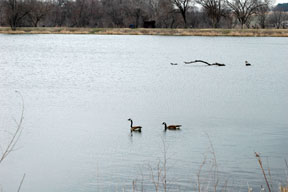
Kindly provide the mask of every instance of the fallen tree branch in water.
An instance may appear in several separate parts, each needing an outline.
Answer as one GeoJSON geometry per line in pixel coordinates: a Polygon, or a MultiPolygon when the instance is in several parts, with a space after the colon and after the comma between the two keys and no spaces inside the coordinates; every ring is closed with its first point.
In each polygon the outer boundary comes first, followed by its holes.
{"type": "Polygon", "coordinates": [[[186,64],[190,64],[200,62],[206,64],[210,66],[214,65],[219,66],[225,66],[225,64],[214,62],[216,63],[209,63],[205,61],[201,60],[194,60],[196,61],[184,62],[186,64]]]}

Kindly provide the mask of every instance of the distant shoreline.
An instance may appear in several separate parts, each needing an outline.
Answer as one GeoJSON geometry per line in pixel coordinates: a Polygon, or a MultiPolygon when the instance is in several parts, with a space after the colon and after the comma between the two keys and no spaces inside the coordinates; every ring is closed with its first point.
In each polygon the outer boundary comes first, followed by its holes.
{"type": "Polygon", "coordinates": [[[0,27],[0,34],[87,34],[110,35],[152,35],[175,36],[221,36],[244,37],[288,37],[288,29],[163,29],[157,28],[153,29],[143,28],[132,29],[126,28],[78,28],[56,27],[39,27],[35,28],[31,27],[19,27],[16,31],[12,31],[10,27],[0,27]]]}

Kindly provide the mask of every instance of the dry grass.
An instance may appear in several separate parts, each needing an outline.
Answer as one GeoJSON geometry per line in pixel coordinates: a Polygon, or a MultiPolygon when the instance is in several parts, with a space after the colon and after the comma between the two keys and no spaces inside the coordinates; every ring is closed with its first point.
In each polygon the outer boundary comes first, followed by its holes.
{"type": "MultiPolygon", "coordinates": [[[[204,155],[204,159],[200,165],[198,171],[196,175],[197,180],[195,184],[192,180],[192,184],[196,185],[193,191],[202,192],[215,192],[238,191],[237,188],[233,189],[233,186],[228,186],[228,179],[223,178],[224,175],[219,175],[218,165],[217,161],[216,154],[212,141],[207,133],[208,143],[209,143],[208,151],[204,155]]],[[[180,188],[177,190],[177,183],[172,182],[176,178],[172,179],[167,177],[167,149],[166,144],[163,139],[163,159],[159,160],[155,167],[148,164],[148,177],[143,175],[143,171],[141,168],[141,179],[133,179],[132,184],[131,191],[135,192],[139,191],[143,192],[144,191],[166,192],[167,191],[182,191],[180,188]],[[148,187],[150,189],[145,189],[148,187]]],[[[258,189],[261,187],[260,191],[276,192],[288,192],[288,187],[287,183],[282,185],[277,189],[273,190],[272,183],[272,178],[269,166],[268,159],[267,161],[267,165],[264,167],[262,159],[259,153],[255,153],[255,155],[262,172],[265,181],[266,187],[261,185],[258,189]]],[[[247,182],[248,186],[247,192],[256,192],[257,190],[252,189],[247,182]]],[[[288,172],[288,164],[285,159],[285,164],[288,172]]]]}
{"type": "Polygon", "coordinates": [[[260,153],[255,152],[255,155],[257,159],[259,164],[262,171],[262,173],[264,177],[267,187],[269,191],[270,192],[271,192],[271,186],[270,188],[271,184],[268,179],[263,166],[262,160],[259,154],[260,153]]]}
{"type": "Polygon", "coordinates": [[[2,152],[1,154],[0,152],[0,164],[4,161],[11,152],[14,151],[16,145],[20,137],[23,130],[22,123],[23,123],[24,115],[24,100],[22,94],[20,92],[16,91],[16,93],[18,93],[21,98],[22,102],[22,106],[21,115],[19,119],[19,120],[14,119],[16,125],[16,129],[14,133],[11,133],[11,138],[9,140],[8,144],[5,146],[1,146],[0,144],[0,148],[2,152]]]}
{"type": "MultiPolygon", "coordinates": [[[[270,181],[268,180],[265,170],[263,166],[263,163],[261,157],[259,153],[255,152],[255,155],[257,159],[263,174],[266,184],[267,187],[269,192],[270,192],[274,191],[272,187],[272,179],[269,166],[268,164],[268,172],[270,179],[270,181]]],[[[288,185],[284,186],[280,186],[279,191],[280,192],[288,192],[288,185]]],[[[288,171],[288,165],[286,160],[285,158],[285,164],[288,171]]],[[[249,192],[249,188],[248,186],[248,190],[249,192]]]]}
{"type": "MultiPolygon", "coordinates": [[[[5,160],[10,153],[14,151],[16,144],[17,144],[23,130],[23,126],[22,125],[24,118],[24,99],[22,95],[19,91],[15,91],[21,98],[22,102],[22,106],[21,115],[19,119],[19,120],[14,119],[14,120],[16,124],[16,129],[13,134],[12,132],[11,134],[11,138],[9,138],[8,144],[5,146],[1,146],[0,144],[0,148],[2,152],[1,154],[0,152],[0,165],[5,160]]],[[[26,174],[24,174],[18,187],[18,188],[17,192],[20,192],[21,188],[25,178],[26,174]]],[[[2,191],[1,187],[0,190],[1,191],[2,191]]]]}
{"type": "Polygon", "coordinates": [[[285,187],[281,186],[280,188],[280,192],[288,192],[288,186],[285,187]]]}
{"type": "Polygon", "coordinates": [[[288,37],[288,29],[158,29],[148,29],[140,28],[136,29],[122,28],[78,28],[56,27],[49,27],[27,28],[19,28],[18,27],[16,31],[12,31],[9,27],[0,27],[0,33],[5,34],[90,34],[113,35],[156,35],[179,36],[217,36],[254,37],[288,37]]]}
{"type": "MultiPolygon", "coordinates": [[[[202,192],[207,192],[211,191],[216,192],[220,191],[223,192],[230,191],[234,191],[233,186],[228,187],[228,179],[223,180],[223,178],[219,178],[218,171],[218,167],[215,150],[211,140],[208,134],[207,135],[209,142],[209,148],[207,152],[204,156],[204,159],[200,166],[196,176],[197,176],[197,183],[193,191],[202,192]],[[206,172],[202,176],[202,171],[206,172]],[[222,182],[219,181],[222,180],[222,182]]],[[[154,167],[148,164],[150,175],[146,181],[141,169],[142,177],[140,180],[136,179],[132,181],[132,192],[141,191],[146,191],[147,184],[152,183],[152,187],[148,190],[157,192],[162,191],[164,192],[169,191],[177,191],[177,189],[172,189],[167,186],[168,182],[171,188],[171,179],[167,179],[167,151],[165,142],[163,142],[164,147],[163,154],[163,160],[159,160],[158,164],[154,167]]],[[[270,171],[269,165],[267,164],[268,168],[265,169],[260,154],[255,152],[256,158],[259,164],[266,183],[266,187],[261,185],[261,191],[276,192],[276,191],[283,192],[288,192],[288,185],[283,185],[278,188],[278,190],[273,190],[272,185],[272,177],[270,171]]],[[[254,190],[248,185],[247,192],[253,192],[254,190]]],[[[287,163],[286,159],[284,163],[287,163]]],[[[178,191],[181,191],[179,187],[178,191]]]]}

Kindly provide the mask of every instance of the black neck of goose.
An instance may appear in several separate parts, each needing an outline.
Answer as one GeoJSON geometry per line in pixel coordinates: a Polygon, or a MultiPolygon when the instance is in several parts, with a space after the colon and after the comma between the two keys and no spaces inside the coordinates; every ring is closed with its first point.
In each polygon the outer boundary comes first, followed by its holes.
{"type": "Polygon", "coordinates": [[[167,124],[165,123],[164,122],[165,130],[167,130],[167,124]]]}
{"type": "Polygon", "coordinates": [[[133,122],[134,121],[130,120],[131,124],[130,126],[132,127],[133,126],[133,122]]]}

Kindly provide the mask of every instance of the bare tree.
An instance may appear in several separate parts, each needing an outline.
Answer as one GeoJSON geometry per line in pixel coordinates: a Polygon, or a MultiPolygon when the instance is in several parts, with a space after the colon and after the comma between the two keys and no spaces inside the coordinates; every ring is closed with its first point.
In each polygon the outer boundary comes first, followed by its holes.
{"type": "Polygon", "coordinates": [[[261,28],[264,28],[262,29],[266,28],[266,22],[268,15],[269,10],[269,6],[267,5],[259,7],[258,12],[258,22],[261,28]]]}
{"type": "Polygon", "coordinates": [[[269,10],[270,12],[270,8],[273,4],[272,0],[264,0],[265,2],[266,3],[262,6],[258,8],[258,22],[261,28],[264,28],[262,29],[266,28],[266,26],[269,10]]]}
{"type": "Polygon", "coordinates": [[[223,0],[197,0],[196,2],[202,6],[210,19],[211,19],[212,23],[212,27],[217,28],[219,27],[220,18],[225,16],[225,1],[223,0]]]}
{"type": "Polygon", "coordinates": [[[129,12],[129,15],[133,17],[135,22],[134,23],[136,28],[140,27],[139,26],[140,19],[144,13],[143,14],[142,5],[142,1],[140,0],[131,0],[133,1],[129,1],[130,6],[128,7],[130,8],[128,12],[129,12]]]}
{"type": "MultiPolygon", "coordinates": [[[[104,18],[105,16],[108,17],[108,15],[103,15],[104,10],[102,8],[102,3],[98,0],[74,0],[76,1],[68,0],[50,0],[46,3],[48,7],[47,14],[43,17],[45,17],[45,23],[44,21],[45,26],[62,27],[60,26],[77,27],[94,27],[99,25],[100,20],[104,18]]],[[[40,0],[35,0],[38,1],[40,0]]]]}
{"type": "Polygon", "coordinates": [[[236,17],[239,22],[240,22],[241,26],[242,29],[244,26],[245,25],[249,28],[252,15],[257,14],[260,7],[267,5],[265,4],[267,3],[260,1],[262,0],[230,0],[232,1],[227,0],[227,5],[231,8],[233,13],[236,17]]]}
{"type": "Polygon", "coordinates": [[[4,1],[0,0],[0,27],[2,25],[3,19],[3,14],[4,16],[3,11],[3,2],[4,1]]]}
{"type": "Polygon", "coordinates": [[[101,5],[101,3],[97,0],[86,0],[87,4],[87,9],[86,7],[85,11],[87,15],[87,19],[89,19],[89,27],[94,27],[98,26],[101,19],[102,16],[103,18],[103,11],[101,5]]]}
{"type": "Polygon", "coordinates": [[[274,13],[272,18],[268,12],[272,0],[0,0],[0,26],[10,25],[12,30],[16,30],[17,27],[28,26],[33,26],[70,27],[127,27],[132,24],[136,27],[141,27],[149,21],[156,23],[156,27],[162,28],[195,27],[211,27],[216,28],[224,26],[230,28],[235,24],[240,24],[242,28],[245,26],[250,27],[250,22],[255,15],[258,27],[266,28],[268,15],[270,22],[274,23],[277,28],[284,27],[283,20],[286,16],[279,11],[274,13]],[[198,6],[193,6],[195,2],[202,6],[201,10],[198,6]]]}
{"type": "Polygon", "coordinates": [[[22,0],[5,0],[3,6],[4,6],[6,18],[12,30],[16,30],[16,28],[20,26],[23,20],[31,11],[28,1],[22,0]]]}
{"type": "Polygon", "coordinates": [[[105,22],[108,27],[123,27],[124,25],[124,16],[125,16],[123,7],[124,5],[123,1],[121,0],[104,0],[106,1],[102,1],[102,4],[104,12],[104,18],[105,22]]]}
{"type": "Polygon", "coordinates": [[[288,14],[286,12],[279,10],[275,11],[273,11],[273,12],[269,17],[269,23],[274,26],[274,27],[278,29],[282,27],[285,28],[283,21],[286,21],[284,20],[288,19],[288,14]]]}
{"type": "Polygon", "coordinates": [[[52,3],[51,7],[51,11],[49,13],[49,26],[58,27],[64,26],[68,26],[69,24],[69,13],[71,10],[71,4],[69,0],[53,0],[52,3]]]}
{"type": "Polygon", "coordinates": [[[87,1],[83,0],[76,0],[75,2],[71,2],[71,18],[70,26],[73,27],[84,27],[88,25],[89,23],[88,14],[89,13],[85,11],[88,10],[88,5],[87,1]]]}
{"type": "Polygon", "coordinates": [[[178,18],[178,14],[170,0],[159,0],[156,10],[157,11],[156,16],[157,24],[156,22],[157,27],[162,28],[174,28],[176,25],[178,18]]]}
{"type": "Polygon", "coordinates": [[[149,14],[149,18],[152,20],[156,20],[156,19],[158,16],[159,10],[160,0],[148,0],[146,1],[147,3],[147,11],[146,9],[148,16],[149,14]]]}
{"type": "Polygon", "coordinates": [[[31,8],[31,11],[29,12],[28,17],[31,22],[33,27],[37,27],[39,23],[47,14],[50,10],[51,9],[51,5],[49,1],[44,1],[44,2],[36,0],[31,0],[29,4],[30,4],[31,8]]]}
{"type": "Polygon", "coordinates": [[[154,12],[158,10],[158,0],[127,0],[127,3],[129,3],[125,6],[127,11],[126,10],[127,15],[133,19],[134,20],[133,24],[134,24],[136,28],[144,25],[144,21],[154,20],[157,14],[154,12]]]}
{"type": "Polygon", "coordinates": [[[177,7],[181,14],[184,22],[184,27],[187,28],[187,19],[186,15],[189,8],[190,4],[192,1],[190,0],[171,0],[173,5],[177,7]]]}

